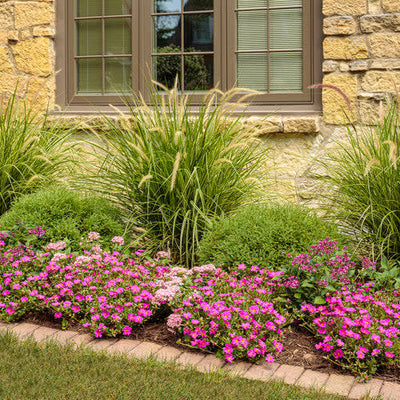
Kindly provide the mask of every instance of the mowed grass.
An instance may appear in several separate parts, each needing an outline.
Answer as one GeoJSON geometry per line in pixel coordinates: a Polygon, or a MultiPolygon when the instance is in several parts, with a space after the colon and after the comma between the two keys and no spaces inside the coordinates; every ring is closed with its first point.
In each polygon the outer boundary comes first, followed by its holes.
{"type": "Polygon", "coordinates": [[[279,383],[268,383],[230,377],[226,374],[219,372],[203,374],[193,370],[182,370],[173,364],[162,363],[152,360],[144,361],[134,360],[121,356],[110,356],[103,352],[97,353],[86,348],[75,349],[70,346],[61,346],[55,343],[39,345],[31,341],[20,342],[12,334],[0,334],[0,399],[69,399],[128,399],[132,400],[147,399],[166,399],[170,400],[189,399],[210,399],[214,400],[225,399],[262,399],[271,400],[340,399],[340,397],[330,396],[317,392],[309,392],[279,383]]]}

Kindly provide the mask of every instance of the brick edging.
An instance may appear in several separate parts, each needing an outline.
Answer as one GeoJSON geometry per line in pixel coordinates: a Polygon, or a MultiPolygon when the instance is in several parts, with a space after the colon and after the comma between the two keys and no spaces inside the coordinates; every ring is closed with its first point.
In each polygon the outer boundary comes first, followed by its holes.
{"type": "Polygon", "coordinates": [[[320,389],[329,394],[339,395],[354,399],[363,399],[367,397],[379,397],[386,400],[400,400],[400,384],[373,378],[367,383],[358,383],[353,376],[323,373],[297,366],[275,363],[269,364],[265,363],[258,365],[246,362],[241,362],[230,365],[213,355],[180,350],[170,346],[165,346],[151,342],[126,339],[106,339],[96,340],[88,334],[84,334],[74,331],[64,331],[24,322],[8,324],[0,321],[0,332],[9,331],[23,340],[29,337],[38,342],[53,340],[63,344],[72,344],[76,346],[82,345],[97,351],[103,350],[111,354],[124,354],[129,357],[145,359],[151,356],[161,361],[175,362],[183,367],[193,367],[202,372],[219,369],[235,376],[264,381],[280,380],[287,384],[299,386],[308,389],[313,388],[320,389]]]}

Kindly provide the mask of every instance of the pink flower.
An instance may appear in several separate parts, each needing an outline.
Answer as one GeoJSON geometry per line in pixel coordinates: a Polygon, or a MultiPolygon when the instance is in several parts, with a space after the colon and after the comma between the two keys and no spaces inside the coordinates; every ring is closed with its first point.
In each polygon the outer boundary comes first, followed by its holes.
{"type": "Polygon", "coordinates": [[[57,312],[54,314],[54,318],[58,319],[62,318],[62,313],[61,312],[57,312]]]}
{"type": "Polygon", "coordinates": [[[129,326],[126,326],[122,328],[123,335],[129,336],[131,334],[132,330],[133,329],[129,326]]]}
{"type": "Polygon", "coordinates": [[[123,237],[119,236],[116,236],[111,239],[111,242],[117,244],[121,246],[124,245],[125,242],[123,237]]]}
{"type": "Polygon", "coordinates": [[[268,363],[272,363],[274,362],[274,358],[269,352],[267,355],[266,353],[265,361],[268,363]]]}

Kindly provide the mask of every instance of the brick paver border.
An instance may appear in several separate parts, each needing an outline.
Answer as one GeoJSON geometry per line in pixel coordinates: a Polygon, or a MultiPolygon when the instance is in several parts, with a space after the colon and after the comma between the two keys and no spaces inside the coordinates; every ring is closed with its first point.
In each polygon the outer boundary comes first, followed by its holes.
{"type": "Polygon", "coordinates": [[[145,359],[145,358],[152,357],[160,361],[166,361],[178,363],[184,368],[191,367],[203,372],[219,370],[232,375],[249,379],[266,381],[279,380],[288,384],[300,386],[306,388],[315,388],[330,394],[334,394],[344,396],[354,400],[375,397],[379,397],[385,400],[400,400],[400,384],[374,379],[364,384],[357,382],[354,377],[348,375],[330,374],[314,371],[301,367],[275,363],[270,364],[264,363],[257,365],[245,362],[230,365],[213,355],[179,350],[170,346],[163,346],[152,342],[124,339],[104,339],[96,340],[87,334],[80,334],[74,331],[62,331],[25,322],[9,324],[0,321],[0,332],[11,332],[23,341],[30,338],[38,342],[48,341],[52,340],[64,345],[69,344],[76,346],[86,346],[94,350],[102,350],[111,354],[125,354],[129,357],[145,359]]]}

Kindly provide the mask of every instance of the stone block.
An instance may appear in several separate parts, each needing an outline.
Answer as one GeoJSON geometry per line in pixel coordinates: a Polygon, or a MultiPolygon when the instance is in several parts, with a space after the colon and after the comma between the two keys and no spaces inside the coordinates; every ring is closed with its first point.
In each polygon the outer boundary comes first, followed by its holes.
{"type": "Polygon", "coordinates": [[[32,335],[35,330],[39,328],[39,326],[34,324],[28,323],[21,323],[12,328],[12,333],[13,333],[21,339],[25,339],[31,335],[32,335]]]}
{"type": "Polygon", "coordinates": [[[284,133],[306,133],[310,134],[319,132],[318,118],[308,117],[296,118],[284,119],[283,121],[284,129],[284,133]]]}
{"type": "Polygon", "coordinates": [[[323,388],[329,377],[329,375],[328,374],[310,370],[306,370],[301,376],[296,383],[296,385],[309,389],[312,388],[318,389],[323,388]]]}
{"type": "MultiPolygon", "coordinates": [[[[367,2],[364,0],[325,0],[321,3],[323,3],[323,14],[327,16],[336,15],[362,15],[367,13],[367,2]]],[[[396,1],[398,0],[391,0],[396,1]]]]}
{"type": "Polygon", "coordinates": [[[377,59],[371,61],[370,69],[389,70],[393,70],[400,69],[400,60],[398,59],[377,59]]]}
{"type": "Polygon", "coordinates": [[[46,77],[52,73],[50,46],[50,42],[48,38],[40,37],[18,42],[13,48],[14,56],[17,69],[28,74],[46,77]]]}
{"type": "Polygon", "coordinates": [[[368,39],[371,51],[371,56],[378,58],[400,58],[400,33],[374,33],[369,35],[368,39]]]}
{"type": "Polygon", "coordinates": [[[399,29],[400,25],[400,14],[380,14],[378,15],[368,15],[360,17],[360,25],[362,33],[370,33],[377,32],[385,30],[391,30],[395,31],[399,29]]]}
{"type": "Polygon", "coordinates": [[[362,36],[340,37],[326,37],[323,43],[323,50],[325,59],[341,60],[346,60],[363,59],[368,58],[369,54],[367,44],[365,38],[362,36]]]}
{"type": "Polygon", "coordinates": [[[99,351],[106,350],[111,346],[116,343],[117,343],[117,339],[97,339],[90,341],[87,345],[87,347],[91,348],[92,350],[99,351]]]}
{"type": "Polygon", "coordinates": [[[368,398],[377,398],[383,383],[383,381],[376,379],[372,379],[366,383],[355,383],[352,388],[350,392],[348,397],[353,400],[356,400],[368,398]]]}
{"type": "Polygon", "coordinates": [[[8,42],[18,42],[19,40],[19,31],[17,30],[9,30],[7,34],[7,38],[8,42]]]}
{"type": "Polygon", "coordinates": [[[191,352],[185,352],[175,361],[179,364],[181,364],[184,366],[194,366],[201,362],[205,357],[205,355],[203,354],[191,352]]]}
{"type": "Polygon", "coordinates": [[[280,364],[276,363],[274,363],[268,364],[266,363],[260,366],[254,365],[243,375],[243,377],[248,379],[255,380],[267,381],[271,379],[275,371],[279,368],[280,364]]]}
{"type": "Polygon", "coordinates": [[[129,339],[121,339],[107,348],[107,352],[115,354],[126,354],[133,350],[136,347],[141,343],[140,341],[129,339]]]}
{"type": "Polygon", "coordinates": [[[4,3],[6,4],[0,4],[0,29],[12,29],[13,27],[13,8],[10,4],[4,3]]]}
{"type": "Polygon", "coordinates": [[[380,397],[381,397],[385,400],[400,400],[400,384],[395,383],[391,382],[384,382],[381,389],[380,393],[380,397]]]}
{"type": "Polygon", "coordinates": [[[128,353],[127,354],[131,357],[142,359],[146,359],[153,355],[155,355],[163,346],[154,343],[148,342],[141,342],[141,343],[128,353]]]}
{"type": "Polygon", "coordinates": [[[361,86],[364,91],[371,92],[376,92],[374,91],[383,92],[394,92],[396,87],[399,88],[400,86],[400,71],[368,71],[365,75],[361,82],[361,86]]]}
{"type": "Polygon", "coordinates": [[[92,341],[94,340],[92,336],[88,334],[79,334],[75,336],[73,336],[70,340],[70,342],[76,346],[81,346],[86,345],[92,341]]]}
{"type": "Polygon", "coordinates": [[[336,16],[332,17],[324,18],[323,25],[323,30],[325,35],[351,35],[356,33],[357,29],[357,23],[354,17],[350,16],[336,16]]]}
{"type": "Polygon", "coordinates": [[[393,12],[400,12],[400,1],[398,0],[382,0],[382,5],[384,12],[392,13],[393,12]]]}
{"type": "Polygon", "coordinates": [[[360,72],[367,71],[369,68],[369,62],[364,60],[357,60],[359,61],[354,61],[349,64],[349,67],[350,71],[355,72],[360,72]]]}
{"type": "Polygon", "coordinates": [[[227,363],[223,368],[224,371],[228,371],[231,375],[238,376],[243,376],[251,367],[253,365],[247,362],[238,362],[231,364],[227,363]]]}
{"type": "Polygon", "coordinates": [[[329,378],[324,387],[325,391],[330,394],[334,394],[342,396],[348,396],[352,387],[353,383],[355,382],[355,378],[351,376],[332,374],[329,377],[329,378]]]}
{"type": "Polygon", "coordinates": [[[52,340],[56,341],[61,344],[64,345],[66,345],[72,343],[72,339],[79,334],[78,333],[77,331],[68,331],[58,330],[54,335],[52,338],[52,340]]]}
{"type": "Polygon", "coordinates": [[[379,0],[368,0],[368,13],[371,14],[378,14],[382,13],[381,1],[379,0]]]}
{"type": "Polygon", "coordinates": [[[46,2],[28,1],[30,2],[15,2],[14,8],[15,28],[18,29],[38,25],[54,25],[54,13],[55,15],[54,5],[46,2]]]}
{"type": "Polygon", "coordinates": [[[287,384],[294,385],[295,383],[300,377],[304,371],[304,368],[299,366],[295,366],[283,364],[275,371],[272,377],[272,379],[277,380],[281,380],[287,384]]]}
{"type": "Polygon", "coordinates": [[[165,346],[156,354],[156,358],[161,361],[167,361],[169,362],[177,360],[182,353],[182,351],[175,348],[171,346],[165,346]]]}
{"type": "Polygon", "coordinates": [[[216,370],[223,367],[225,363],[226,362],[222,359],[218,358],[215,356],[210,354],[205,357],[196,365],[196,369],[197,369],[202,372],[208,372],[216,370]]]}
{"type": "Polygon", "coordinates": [[[331,86],[334,88],[327,88],[323,89],[322,101],[323,105],[323,118],[326,123],[339,125],[355,120],[354,111],[355,102],[357,94],[357,77],[352,74],[331,74],[324,77],[323,84],[331,86]],[[341,94],[345,95],[350,103],[350,107],[345,99],[341,94]],[[334,89],[335,88],[340,89],[340,92],[334,89]]]}
{"type": "Polygon", "coordinates": [[[44,26],[37,26],[39,27],[34,27],[32,31],[34,37],[37,37],[42,36],[54,38],[55,36],[55,28],[48,26],[42,27],[44,26]]]}
{"type": "Polygon", "coordinates": [[[32,334],[33,339],[37,342],[40,342],[48,340],[52,338],[58,331],[59,330],[51,328],[45,327],[38,327],[40,328],[34,330],[32,334]]]}
{"type": "Polygon", "coordinates": [[[9,58],[8,49],[4,47],[0,47],[0,72],[4,72],[13,73],[14,71],[13,65],[12,64],[9,58]]]}
{"type": "Polygon", "coordinates": [[[337,61],[327,60],[323,62],[322,69],[324,73],[336,72],[337,71],[339,67],[339,63],[337,61]]]}

